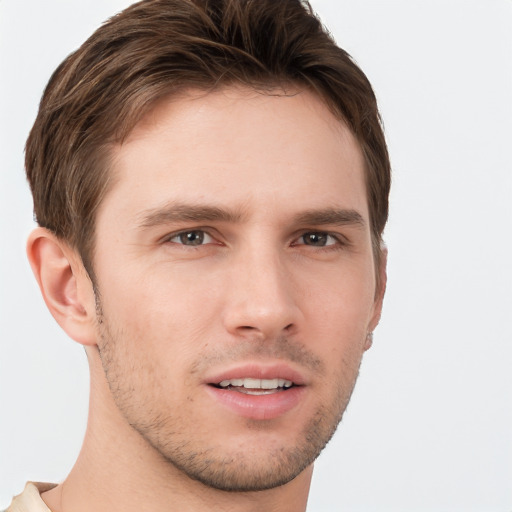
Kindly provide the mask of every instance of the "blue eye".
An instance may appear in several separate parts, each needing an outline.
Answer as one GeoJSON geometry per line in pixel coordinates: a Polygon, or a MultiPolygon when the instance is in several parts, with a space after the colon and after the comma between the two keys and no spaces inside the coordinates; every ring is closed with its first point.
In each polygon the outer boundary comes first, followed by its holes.
{"type": "Polygon", "coordinates": [[[329,234],[324,232],[309,232],[302,235],[299,240],[302,240],[304,246],[305,245],[320,247],[323,247],[336,244],[338,242],[336,238],[329,234]]]}
{"type": "Polygon", "coordinates": [[[189,246],[198,246],[203,245],[207,243],[211,243],[214,241],[212,237],[203,231],[199,230],[192,230],[188,231],[183,231],[174,235],[168,240],[169,242],[189,246]]]}

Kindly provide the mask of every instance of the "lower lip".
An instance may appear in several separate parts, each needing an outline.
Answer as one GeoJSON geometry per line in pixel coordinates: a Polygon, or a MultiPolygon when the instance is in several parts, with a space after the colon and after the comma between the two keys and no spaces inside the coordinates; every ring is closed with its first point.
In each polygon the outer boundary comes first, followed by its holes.
{"type": "Polygon", "coordinates": [[[298,405],[305,391],[305,387],[299,386],[293,387],[287,390],[270,394],[254,395],[245,394],[237,391],[207,386],[208,392],[218,401],[224,406],[239,416],[251,419],[260,420],[267,420],[274,419],[286,413],[298,405]]]}

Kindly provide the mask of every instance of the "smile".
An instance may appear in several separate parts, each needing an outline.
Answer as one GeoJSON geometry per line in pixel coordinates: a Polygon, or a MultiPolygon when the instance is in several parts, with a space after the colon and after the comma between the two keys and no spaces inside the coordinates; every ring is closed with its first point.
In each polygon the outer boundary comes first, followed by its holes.
{"type": "Polygon", "coordinates": [[[229,379],[221,381],[218,385],[219,388],[230,390],[251,395],[258,395],[271,394],[289,389],[293,386],[293,382],[289,380],[279,378],[269,379],[243,378],[236,379],[229,379]]]}

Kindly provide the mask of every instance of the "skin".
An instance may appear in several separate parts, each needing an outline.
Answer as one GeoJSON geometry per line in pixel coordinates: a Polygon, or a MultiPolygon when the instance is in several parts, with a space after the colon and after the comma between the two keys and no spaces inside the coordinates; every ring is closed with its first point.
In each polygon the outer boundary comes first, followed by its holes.
{"type": "Polygon", "coordinates": [[[243,88],[230,88],[206,94],[192,91],[181,97],[160,102],[112,153],[114,184],[97,213],[94,265],[97,296],[76,252],[41,227],[29,239],[28,254],[50,311],[70,336],[86,346],[91,370],[90,416],[84,446],[75,466],[65,482],[42,496],[53,512],[96,510],[150,510],[305,511],[313,461],[334,432],[352,393],[364,351],[369,347],[368,333],[374,330],[380,316],[385,280],[384,262],[379,270],[382,286],[377,291],[361,150],[350,131],[311,93],[265,95],[243,88]],[[265,407],[258,417],[246,417],[221,403],[211,385],[215,377],[247,364],[259,368],[284,367],[301,378],[300,395],[292,407],[269,419],[265,407]]]}

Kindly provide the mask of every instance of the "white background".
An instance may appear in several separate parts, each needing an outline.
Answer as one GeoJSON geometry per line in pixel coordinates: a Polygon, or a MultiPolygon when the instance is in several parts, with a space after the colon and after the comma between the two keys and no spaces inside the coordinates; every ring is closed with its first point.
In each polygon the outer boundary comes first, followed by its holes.
{"type": "MultiPolygon", "coordinates": [[[[512,156],[512,0],[315,0],[313,4],[340,44],[356,58],[375,87],[385,122],[394,171],[391,214],[386,236],[390,252],[388,289],[383,319],[375,334],[375,345],[365,358],[356,391],[338,433],[317,463],[309,505],[309,511],[480,511],[512,512],[512,156]]],[[[0,507],[21,490],[26,480],[61,481],[78,454],[85,425],[88,389],[87,362],[82,349],[64,336],[46,310],[25,259],[24,243],[32,224],[31,200],[23,172],[23,145],[35,116],[40,95],[53,69],[107,17],[128,4],[127,0],[0,0],[0,507]]]]}

